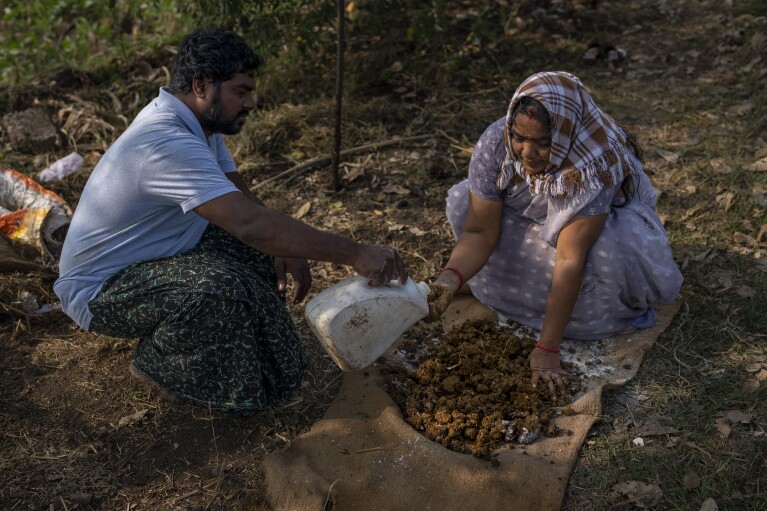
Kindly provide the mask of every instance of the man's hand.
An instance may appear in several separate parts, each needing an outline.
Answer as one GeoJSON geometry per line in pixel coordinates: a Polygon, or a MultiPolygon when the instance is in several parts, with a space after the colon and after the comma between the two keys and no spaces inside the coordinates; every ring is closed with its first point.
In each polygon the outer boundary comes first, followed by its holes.
{"type": "Polygon", "coordinates": [[[278,290],[284,292],[287,287],[287,274],[291,275],[293,279],[294,290],[292,303],[296,304],[302,301],[308,293],[312,283],[312,279],[308,263],[305,259],[276,257],[275,260],[275,267],[278,279],[278,290]]]}
{"type": "Polygon", "coordinates": [[[407,283],[408,275],[404,262],[399,255],[396,249],[375,245],[362,245],[356,257],[353,267],[357,273],[369,279],[369,285],[373,286],[377,286],[389,283],[392,280],[398,280],[403,284],[407,283]]]}
{"type": "Polygon", "coordinates": [[[447,285],[443,285],[436,283],[430,284],[430,292],[428,298],[429,313],[428,320],[430,322],[438,321],[453,299],[454,293],[452,289],[447,285]]]}
{"type": "Polygon", "coordinates": [[[568,374],[561,367],[559,353],[553,353],[535,348],[531,353],[529,359],[530,367],[532,371],[532,384],[535,388],[539,381],[547,382],[553,400],[557,402],[558,396],[563,397],[566,395],[566,388],[561,376],[568,374]]]}

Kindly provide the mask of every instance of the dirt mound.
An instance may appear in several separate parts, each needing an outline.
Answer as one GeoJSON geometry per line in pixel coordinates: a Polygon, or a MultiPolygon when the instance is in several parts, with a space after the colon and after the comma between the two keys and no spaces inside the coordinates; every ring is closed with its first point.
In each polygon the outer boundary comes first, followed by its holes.
{"type": "MultiPolygon", "coordinates": [[[[535,341],[532,337],[520,336],[516,330],[502,327],[490,321],[471,321],[449,331],[435,342],[422,338],[414,341],[426,346],[426,358],[414,369],[393,370],[391,374],[390,393],[402,411],[407,422],[430,439],[458,452],[482,456],[508,442],[530,443],[541,434],[552,436],[558,432],[549,423],[556,405],[552,400],[545,385],[532,388],[531,375],[527,359],[535,341]]],[[[570,388],[571,393],[578,389],[570,388]]]]}

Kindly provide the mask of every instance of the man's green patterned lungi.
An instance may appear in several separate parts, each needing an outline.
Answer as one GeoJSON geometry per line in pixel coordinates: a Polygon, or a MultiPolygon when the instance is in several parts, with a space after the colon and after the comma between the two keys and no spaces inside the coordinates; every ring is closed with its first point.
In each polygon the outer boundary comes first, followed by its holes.
{"type": "Polygon", "coordinates": [[[211,224],[195,248],[171,257],[137,262],[125,268],[110,278],[88,306],[94,316],[89,330],[115,337],[136,337],[140,339],[134,355],[134,365],[171,392],[182,398],[211,405],[237,415],[250,415],[285,400],[300,384],[306,364],[305,355],[285,302],[285,294],[278,291],[274,259],[244,244],[223,230],[211,224]]]}

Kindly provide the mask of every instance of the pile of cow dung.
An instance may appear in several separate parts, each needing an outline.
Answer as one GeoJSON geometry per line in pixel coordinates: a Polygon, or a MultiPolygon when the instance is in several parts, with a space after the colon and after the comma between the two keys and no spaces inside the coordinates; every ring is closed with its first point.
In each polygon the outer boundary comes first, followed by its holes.
{"type": "MultiPolygon", "coordinates": [[[[427,437],[455,451],[485,457],[494,449],[509,443],[531,443],[541,435],[552,436],[557,434],[556,428],[549,423],[557,404],[552,399],[547,385],[532,386],[528,357],[536,341],[531,337],[520,337],[517,331],[486,321],[469,321],[435,339],[413,338],[412,331],[405,341],[412,343],[410,353],[425,347],[426,353],[416,367],[404,365],[391,370],[389,392],[402,411],[407,422],[427,437]]],[[[406,347],[400,349],[400,354],[409,351],[406,347]]],[[[578,389],[568,388],[571,393],[578,389]]]]}

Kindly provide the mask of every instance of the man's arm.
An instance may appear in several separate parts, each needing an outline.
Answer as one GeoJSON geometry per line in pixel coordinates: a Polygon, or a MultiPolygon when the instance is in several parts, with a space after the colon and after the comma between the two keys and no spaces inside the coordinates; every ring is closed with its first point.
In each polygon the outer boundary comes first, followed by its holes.
{"type": "Polygon", "coordinates": [[[239,172],[230,172],[225,174],[225,175],[246,197],[256,203],[262,206],[267,206],[253,193],[252,193],[245,183],[245,182],[239,172]]]}
{"type": "MultiPolygon", "coordinates": [[[[277,273],[278,287],[279,291],[285,291],[287,287],[287,274],[292,275],[294,284],[293,303],[298,303],[305,298],[312,284],[312,280],[308,262],[303,258],[297,258],[275,257],[275,269],[277,273]]],[[[257,196],[250,191],[242,177],[238,172],[231,172],[224,175],[241,191],[246,198],[261,206],[267,207],[257,196]]]]}
{"type": "Polygon", "coordinates": [[[380,285],[395,279],[405,283],[408,276],[404,263],[395,249],[381,246],[360,244],[347,238],[316,229],[276,210],[260,205],[238,192],[231,192],[211,200],[195,208],[195,212],[212,223],[222,228],[246,244],[264,253],[278,257],[314,259],[352,266],[360,274],[369,278],[372,285],[380,285]]]}

